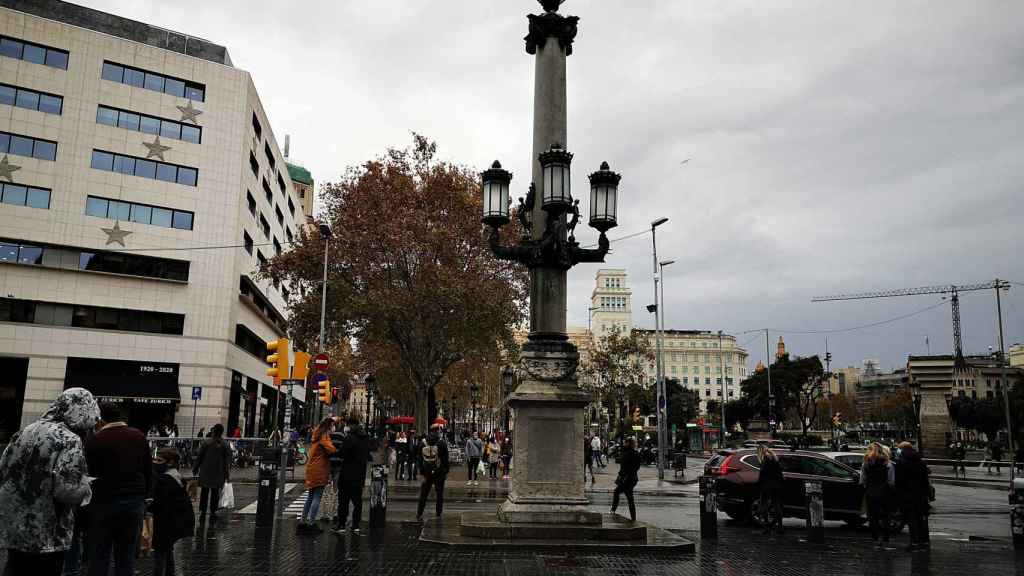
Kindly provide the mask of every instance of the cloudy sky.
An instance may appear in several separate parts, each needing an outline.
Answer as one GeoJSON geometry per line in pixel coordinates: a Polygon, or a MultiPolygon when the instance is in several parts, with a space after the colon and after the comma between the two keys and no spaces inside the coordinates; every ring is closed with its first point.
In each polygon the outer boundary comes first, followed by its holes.
{"type": "MultiPolygon", "coordinates": [[[[825,334],[809,332],[870,324],[932,308],[897,322],[828,336],[836,364],[846,366],[877,358],[885,368],[904,365],[908,353],[945,353],[951,350],[950,308],[937,296],[811,304],[814,295],[940,284],[983,282],[998,277],[1024,283],[1024,2],[750,2],[569,0],[561,11],[582,17],[569,65],[569,149],[574,152],[576,194],[586,205],[585,175],[605,160],[622,173],[620,224],[612,238],[643,230],[659,215],[671,218],[658,232],[659,257],[677,260],[666,272],[666,311],[670,328],[731,331],[750,348],[752,365],[764,356],[764,338],[752,329],[784,330],[790,351],[804,356],[824,351],[825,334]]],[[[318,181],[335,180],[344,168],[408,143],[410,130],[435,138],[444,157],[480,169],[498,157],[515,175],[513,189],[524,193],[529,175],[533,60],[523,49],[527,13],[541,11],[531,0],[431,0],[265,2],[261,0],[83,1],[90,6],[226,44],[236,66],[251,71],[279,141],[292,134],[292,157],[309,167],[318,181]]],[[[638,325],[653,325],[643,306],[653,301],[649,234],[615,243],[607,265],[628,269],[635,295],[634,316],[638,325]]],[[[977,353],[997,344],[994,294],[990,291],[963,295],[964,349],[977,353]]],[[[570,273],[569,322],[585,326],[595,266],[579,266],[570,273]]],[[[1024,341],[1024,284],[1015,284],[1003,300],[1007,344],[1024,341]]]]}

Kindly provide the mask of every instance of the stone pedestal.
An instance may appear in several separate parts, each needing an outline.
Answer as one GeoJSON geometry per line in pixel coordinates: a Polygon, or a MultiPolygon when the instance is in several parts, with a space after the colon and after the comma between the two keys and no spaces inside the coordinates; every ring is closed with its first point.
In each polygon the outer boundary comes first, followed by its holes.
{"type": "Polygon", "coordinates": [[[582,471],[584,437],[583,408],[590,403],[590,395],[577,388],[576,375],[578,353],[573,345],[563,338],[557,339],[531,340],[524,346],[520,361],[521,382],[508,400],[516,415],[513,437],[515,470],[512,476],[508,500],[501,508],[498,516],[501,521],[510,523],[595,525],[601,523],[601,514],[586,510],[587,501],[582,471]]]}
{"type": "Polygon", "coordinates": [[[936,458],[947,454],[952,429],[948,408],[945,397],[946,390],[922,388],[921,393],[921,438],[922,448],[927,457],[936,458]]]}

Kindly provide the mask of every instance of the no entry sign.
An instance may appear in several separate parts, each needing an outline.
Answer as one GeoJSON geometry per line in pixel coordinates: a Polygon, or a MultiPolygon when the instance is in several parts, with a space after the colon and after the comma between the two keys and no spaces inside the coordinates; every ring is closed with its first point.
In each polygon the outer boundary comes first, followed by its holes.
{"type": "Polygon", "coordinates": [[[314,356],[314,366],[317,372],[325,372],[328,367],[329,363],[329,358],[327,354],[321,353],[314,356]]]}

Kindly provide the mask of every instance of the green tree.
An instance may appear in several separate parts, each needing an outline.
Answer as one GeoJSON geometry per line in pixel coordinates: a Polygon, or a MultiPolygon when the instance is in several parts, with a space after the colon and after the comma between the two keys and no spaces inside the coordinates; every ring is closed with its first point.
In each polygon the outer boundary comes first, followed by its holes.
{"type": "MultiPolygon", "coordinates": [[[[640,406],[644,412],[649,412],[653,407],[652,386],[648,383],[644,366],[654,360],[654,353],[647,338],[643,333],[614,326],[608,333],[600,337],[586,362],[581,365],[580,372],[585,376],[582,380],[594,395],[600,398],[603,404],[609,406],[618,406],[620,394],[624,394],[629,405],[640,406]]],[[[619,422],[620,427],[626,424],[619,422]]]]}
{"type": "Polygon", "coordinates": [[[681,430],[685,430],[686,424],[694,420],[699,412],[699,397],[696,391],[682,385],[678,378],[666,378],[667,408],[667,420],[670,427],[674,424],[681,430]]]}
{"type": "MultiPolygon", "coordinates": [[[[777,421],[781,420],[780,416],[789,413],[802,418],[804,413],[810,414],[812,410],[810,406],[803,410],[799,406],[802,396],[806,395],[815,399],[820,398],[820,384],[816,387],[814,382],[821,382],[824,370],[819,358],[815,356],[791,359],[787,354],[771,365],[771,392],[775,399],[774,416],[777,421]],[[818,387],[818,393],[813,390],[818,387]]],[[[756,371],[740,383],[742,393],[755,409],[757,414],[769,417],[768,371],[756,371]]],[[[806,431],[803,421],[799,425],[806,431]]]]}

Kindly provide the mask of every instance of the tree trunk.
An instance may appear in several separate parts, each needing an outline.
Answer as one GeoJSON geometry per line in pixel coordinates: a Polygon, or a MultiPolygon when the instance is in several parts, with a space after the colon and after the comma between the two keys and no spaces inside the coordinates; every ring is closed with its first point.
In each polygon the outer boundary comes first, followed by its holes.
{"type": "Polygon", "coordinates": [[[431,385],[428,389],[427,394],[427,404],[428,426],[435,421],[438,415],[436,393],[436,386],[431,385]]]}
{"type": "Polygon", "coordinates": [[[429,417],[427,407],[427,390],[419,386],[415,386],[415,399],[414,414],[416,422],[416,429],[419,434],[425,434],[429,429],[429,417]]]}

